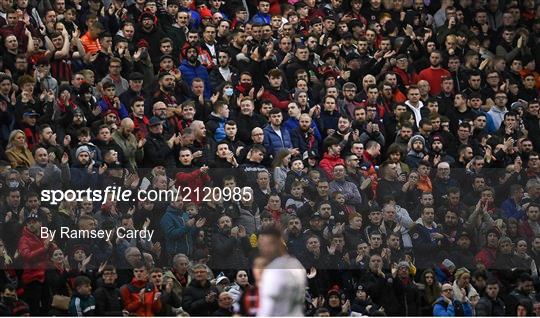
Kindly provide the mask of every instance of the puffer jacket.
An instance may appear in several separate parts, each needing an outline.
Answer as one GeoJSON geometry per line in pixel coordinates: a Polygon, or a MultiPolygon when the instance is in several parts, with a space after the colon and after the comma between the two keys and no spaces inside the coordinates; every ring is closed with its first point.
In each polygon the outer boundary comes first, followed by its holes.
{"type": "Polygon", "coordinates": [[[56,249],[56,245],[52,243],[46,248],[41,238],[28,230],[28,228],[24,226],[18,246],[19,255],[22,262],[23,272],[22,277],[22,281],[25,285],[35,281],[43,283],[45,281],[47,264],[48,264],[48,251],[56,249]]]}
{"type": "Polygon", "coordinates": [[[96,303],[96,307],[95,312],[97,316],[122,316],[122,311],[123,307],[122,298],[120,294],[119,288],[114,285],[105,284],[96,290],[94,294],[96,303]]]}
{"type": "Polygon", "coordinates": [[[203,66],[197,61],[195,66],[190,64],[187,59],[184,59],[181,64],[179,68],[181,72],[184,82],[190,86],[194,78],[200,78],[205,82],[204,89],[204,98],[208,100],[211,98],[212,91],[212,87],[210,82],[209,75],[207,69],[203,66]]]}
{"type": "Polygon", "coordinates": [[[280,128],[281,134],[281,138],[273,129],[269,123],[263,130],[264,134],[264,145],[268,152],[268,154],[275,155],[281,149],[288,149],[293,148],[291,138],[288,130],[284,129],[285,128],[280,128]]]}
{"type": "Polygon", "coordinates": [[[133,278],[131,282],[122,286],[120,289],[120,293],[126,309],[132,314],[139,316],[155,316],[155,314],[161,310],[162,306],[161,299],[158,297],[155,301],[154,299],[158,290],[154,285],[145,281],[139,281],[133,278]],[[144,296],[144,302],[141,302],[139,295],[140,290],[144,288],[145,289],[144,296]]]}

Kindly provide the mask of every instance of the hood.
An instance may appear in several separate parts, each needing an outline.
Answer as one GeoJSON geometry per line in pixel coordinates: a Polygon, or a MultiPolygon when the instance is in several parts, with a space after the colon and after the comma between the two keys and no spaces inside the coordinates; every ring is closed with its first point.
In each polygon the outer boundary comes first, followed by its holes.
{"type": "MultiPolygon", "coordinates": [[[[421,218],[419,218],[415,221],[415,225],[416,224],[423,226],[424,226],[424,225],[421,218]]],[[[432,227],[433,228],[437,228],[437,224],[434,222],[433,221],[431,225],[432,227]]]]}

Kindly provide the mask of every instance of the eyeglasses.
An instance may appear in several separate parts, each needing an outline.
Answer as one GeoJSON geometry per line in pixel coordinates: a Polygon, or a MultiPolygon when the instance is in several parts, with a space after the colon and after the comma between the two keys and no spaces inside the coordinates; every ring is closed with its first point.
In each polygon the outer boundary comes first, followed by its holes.
{"type": "Polygon", "coordinates": [[[446,292],[452,291],[452,289],[444,289],[441,291],[446,292]]]}

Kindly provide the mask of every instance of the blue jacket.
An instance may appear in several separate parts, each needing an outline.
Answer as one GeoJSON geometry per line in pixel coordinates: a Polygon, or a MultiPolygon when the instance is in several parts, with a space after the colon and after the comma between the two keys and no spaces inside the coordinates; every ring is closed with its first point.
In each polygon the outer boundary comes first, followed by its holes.
{"type": "Polygon", "coordinates": [[[264,134],[264,145],[267,150],[269,154],[275,155],[281,149],[285,148],[289,149],[292,148],[292,143],[289,131],[283,128],[280,128],[282,139],[274,130],[269,123],[263,130],[264,134]]]}
{"type": "Polygon", "coordinates": [[[516,202],[511,198],[509,198],[504,201],[501,205],[502,214],[504,218],[510,218],[510,217],[514,218],[519,221],[524,218],[525,214],[524,211],[516,206],[516,202]]]}
{"type": "Polygon", "coordinates": [[[451,304],[447,304],[441,296],[436,302],[433,308],[433,315],[437,317],[447,317],[464,316],[468,316],[468,317],[472,316],[472,308],[470,303],[462,303],[456,300],[454,300],[451,304]],[[458,313],[456,316],[456,311],[462,311],[462,313],[458,313]],[[461,307],[462,309],[458,308],[461,307]]]}
{"type": "MultiPolygon", "coordinates": [[[[121,120],[129,116],[129,114],[124,104],[122,103],[120,103],[120,107],[118,110],[118,114],[121,120]]],[[[98,103],[99,106],[102,111],[103,114],[105,112],[110,108],[104,99],[101,99],[98,103]]]]}
{"type": "Polygon", "coordinates": [[[186,224],[189,218],[187,213],[170,206],[167,209],[160,222],[160,226],[165,237],[165,248],[167,253],[172,256],[181,253],[188,255],[190,255],[192,251],[192,245],[197,231],[196,227],[190,227],[186,224]]]}
{"type": "Polygon", "coordinates": [[[191,86],[193,79],[197,78],[201,78],[204,82],[205,85],[204,94],[205,99],[210,99],[212,94],[212,89],[207,69],[203,66],[197,61],[196,65],[194,66],[188,63],[187,59],[184,59],[181,64],[179,68],[182,74],[182,78],[187,85],[191,86]]]}
{"type": "Polygon", "coordinates": [[[265,24],[270,24],[271,18],[270,14],[266,14],[259,12],[258,13],[254,15],[252,19],[252,23],[265,24]]]}
{"type": "Polygon", "coordinates": [[[71,178],[71,185],[73,189],[85,189],[89,188],[92,189],[96,188],[101,181],[101,177],[98,172],[98,168],[97,164],[94,165],[93,170],[94,173],[88,173],[88,167],[84,165],[84,167],[77,163],[72,166],[70,170],[71,178]]]}
{"type": "MultiPolygon", "coordinates": [[[[282,126],[282,128],[284,128],[288,130],[291,135],[293,130],[300,127],[298,119],[291,117],[285,121],[282,126]]],[[[313,120],[310,127],[313,128],[313,133],[315,137],[316,137],[318,142],[322,142],[322,137],[320,132],[315,122],[313,120]]]]}

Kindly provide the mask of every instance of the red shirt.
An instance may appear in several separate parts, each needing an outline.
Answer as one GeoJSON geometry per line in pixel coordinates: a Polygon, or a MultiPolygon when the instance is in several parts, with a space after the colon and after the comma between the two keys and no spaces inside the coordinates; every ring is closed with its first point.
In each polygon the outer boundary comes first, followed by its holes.
{"type": "Polygon", "coordinates": [[[442,79],[445,77],[450,77],[451,75],[448,70],[442,68],[436,69],[430,67],[421,71],[418,77],[418,80],[425,80],[429,82],[431,87],[430,91],[430,95],[435,96],[440,94],[441,90],[442,79]]]}

